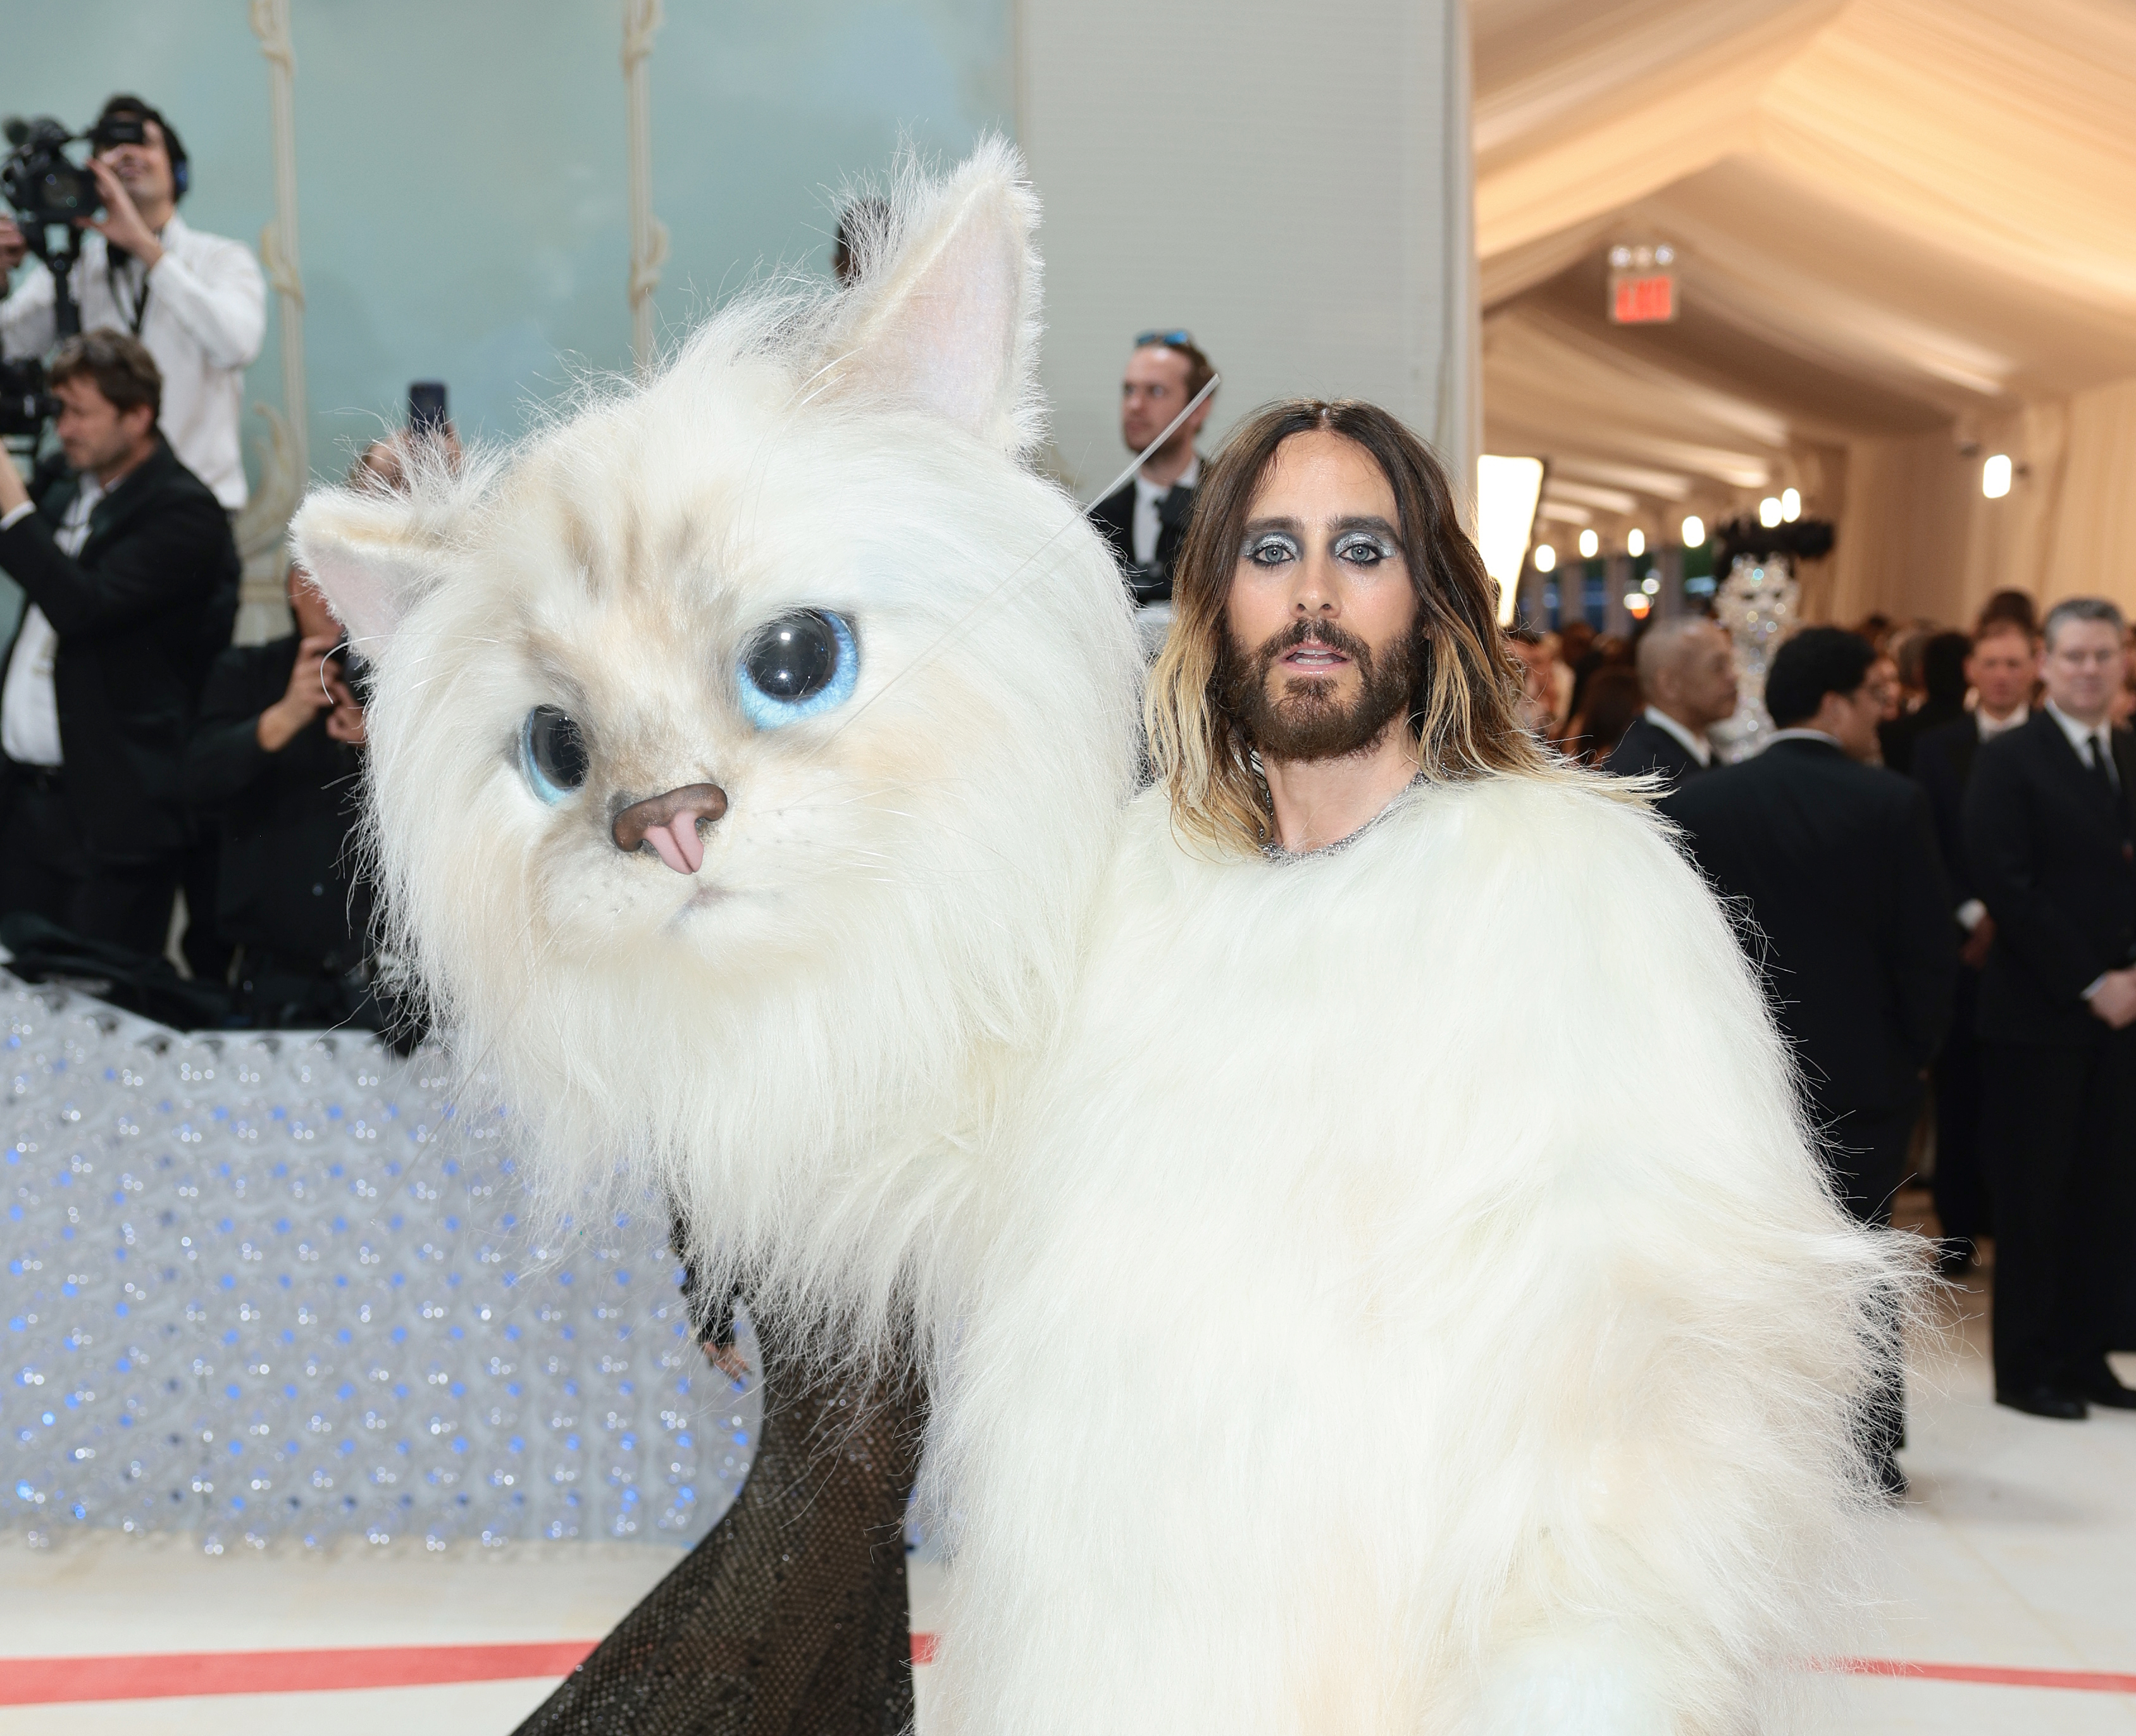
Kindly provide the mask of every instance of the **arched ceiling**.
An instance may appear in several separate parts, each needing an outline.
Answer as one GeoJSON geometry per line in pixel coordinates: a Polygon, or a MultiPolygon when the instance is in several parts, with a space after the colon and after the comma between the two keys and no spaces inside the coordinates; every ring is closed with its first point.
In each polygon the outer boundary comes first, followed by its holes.
{"type": "Polygon", "coordinates": [[[2115,0],[1473,0],[1477,235],[1483,290],[1486,445],[1551,459],[1546,512],[1614,535],[1638,522],[1652,535],[1689,510],[1712,517],[1792,482],[1817,498],[1845,468],[1828,460],[1857,440],[1951,434],[2136,375],[2136,2],[2115,0]],[[1606,318],[1606,252],[1612,244],[1661,241],[1677,249],[1681,316],[1670,324],[1616,327],[1606,318]]]}

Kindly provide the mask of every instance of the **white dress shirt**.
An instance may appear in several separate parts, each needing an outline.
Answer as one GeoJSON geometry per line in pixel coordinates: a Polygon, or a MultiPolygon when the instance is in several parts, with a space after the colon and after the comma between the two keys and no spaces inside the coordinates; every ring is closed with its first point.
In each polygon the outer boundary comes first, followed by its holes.
{"type": "Polygon", "coordinates": [[[1702,768],[1711,768],[1712,750],[1709,739],[1693,733],[1674,718],[1654,706],[1649,705],[1643,711],[1645,720],[1676,739],[1702,768]]]}
{"type": "Polygon", "coordinates": [[[1192,488],[1198,485],[1199,463],[1198,453],[1173,483],[1163,487],[1148,482],[1138,471],[1134,480],[1135,499],[1131,523],[1132,557],[1137,565],[1146,567],[1154,563],[1162,529],[1158,505],[1175,487],[1192,488]]]}
{"type": "MultiPolygon", "coordinates": [[[[159,234],[164,256],[145,274],[138,260],[122,253],[114,268],[102,235],[90,233],[71,278],[84,332],[105,327],[135,332],[157,362],[163,380],[159,427],[175,454],[233,512],[248,499],[240,444],[244,369],[260,354],[265,327],[265,287],[260,268],[250,250],[240,242],[192,230],[174,214],[159,234]]],[[[12,357],[42,356],[56,341],[51,279],[42,264],[32,262],[15,292],[0,304],[0,353],[12,357]]]]}
{"type": "MultiPolygon", "coordinates": [[[[59,637],[40,607],[32,603],[26,611],[0,692],[0,750],[17,764],[56,769],[63,763],[53,674],[59,637]]],[[[105,491],[94,475],[83,475],[77,494],[53,540],[66,555],[77,557],[89,535],[90,513],[105,491]]],[[[10,526],[22,515],[19,508],[0,523],[10,526]]]]}
{"type": "Polygon", "coordinates": [[[2104,766],[2109,780],[2117,788],[2120,783],[2119,773],[2112,754],[2110,720],[2104,720],[2095,726],[2085,725],[2065,714],[2052,701],[2048,701],[2045,709],[2066,737],[2081,762],[2104,766]]]}

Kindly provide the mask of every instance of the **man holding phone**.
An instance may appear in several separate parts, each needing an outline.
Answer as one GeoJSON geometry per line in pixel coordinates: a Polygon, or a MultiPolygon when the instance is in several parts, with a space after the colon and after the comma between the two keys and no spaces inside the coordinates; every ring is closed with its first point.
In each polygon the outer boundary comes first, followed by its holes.
{"type": "Polygon", "coordinates": [[[259,1027],[336,1025],[358,1013],[362,993],[351,983],[365,958],[369,917],[368,895],[354,871],[351,836],[358,817],[364,710],[348,676],[346,644],[322,597],[294,563],[285,581],[296,631],[269,643],[225,650],[210,676],[185,762],[186,794],[203,821],[220,821],[222,841],[216,926],[239,949],[235,981],[240,1009],[259,1027]]]}
{"type": "MultiPolygon", "coordinates": [[[[243,371],[261,350],[265,320],[265,283],[258,262],[242,243],[191,230],[176,213],[190,182],[183,144],[158,112],[136,96],[110,97],[89,135],[95,153],[89,163],[104,200],[103,216],[84,221],[93,230],[73,270],[71,288],[85,332],[105,327],[131,333],[154,357],[163,381],[161,430],[179,462],[207,484],[226,510],[235,513],[248,499],[240,440],[243,371]]],[[[41,263],[0,305],[0,356],[40,356],[57,340],[52,281],[41,263]]],[[[0,213],[0,277],[22,263],[27,245],[17,225],[0,213]]]]}

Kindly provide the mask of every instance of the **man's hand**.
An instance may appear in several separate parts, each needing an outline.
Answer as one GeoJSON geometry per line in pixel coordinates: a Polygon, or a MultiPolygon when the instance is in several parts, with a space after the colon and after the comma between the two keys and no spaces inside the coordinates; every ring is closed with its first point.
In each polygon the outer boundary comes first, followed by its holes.
{"type": "Polygon", "coordinates": [[[145,269],[153,269],[165,252],[156,234],[145,222],[117,174],[100,158],[91,158],[89,165],[104,200],[106,212],[103,219],[76,219],[77,223],[96,229],[112,245],[141,259],[145,269]]]}
{"type": "Polygon", "coordinates": [[[1962,945],[1959,956],[1964,965],[1976,971],[1983,967],[1994,939],[1995,926],[1992,915],[1983,914],[1962,945]]]}
{"type": "Polygon", "coordinates": [[[284,695],[260,714],[255,727],[259,744],[268,753],[279,753],[323,710],[336,703],[328,681],[339,680],[328,657],[340,642],[336,636],[316,635],[302,639],[284,695]]]}
{"type": "Polygon", "coordinates": [[[367,739],[365,712],[342,673],[338,663],[327,664],[327,685],[333,702],[325,723],[325,732],[331,739],[353,747],[363,747],[367,739]]]}
{"type": "Polygon", "coordinates": [[[2088,1004],[2093,1014],[2117,1031],[2136,1021],[2136,967],[2107,972],[2097,990],[2090,996],[2088,1004]]]}
{"type": "Polygon", "coordinates": [[[27,239],[17,225],[4,213],[0,213],[0,274],[9,273],[20,264],[27,252],[27,239]]]}
{"type": "Polygon", "coordinates": [[[0,517],[31,500],[27,487],[11,453],[0,447],[0,517]]]}

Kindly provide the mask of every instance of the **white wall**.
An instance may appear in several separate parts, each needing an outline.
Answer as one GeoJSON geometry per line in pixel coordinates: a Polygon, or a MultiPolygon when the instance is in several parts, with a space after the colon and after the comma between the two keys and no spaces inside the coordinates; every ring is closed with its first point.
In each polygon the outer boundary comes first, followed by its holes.
{"type": "Polygon", "coordinates": [[[1225,377],[1203,449],[1235,419],[1270,398],[1292,395],[1367,397],[1397,411],[1472,479],[1474,439],[1474,303],[1465,32],[1459,0],[1019,0],[1017,32],[1018,130],[1043,204],[1048,333],[1042,355],[1060,464],[1087,492],[1124,464],[1115,409],[1120,371],[1135,333],[1154,327],[1189,327],[1225,377]]]}

